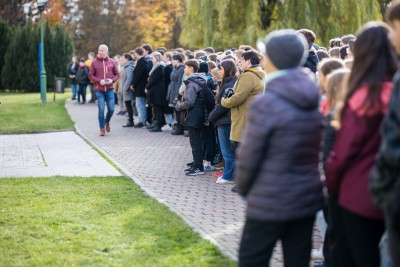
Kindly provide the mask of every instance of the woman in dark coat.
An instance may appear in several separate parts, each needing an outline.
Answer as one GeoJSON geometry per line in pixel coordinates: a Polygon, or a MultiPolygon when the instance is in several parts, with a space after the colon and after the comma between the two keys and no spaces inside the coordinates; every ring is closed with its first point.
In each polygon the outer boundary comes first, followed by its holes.
{"type": "Polygon", "coordinates": [[[77,57],[75,56],[72,57],[72,61],[69,65],[68,68],[69,76],[71,84],[72,91],[73,97],[72,95],[72,100],[76,100],[76,96],[78,92],[78,86],[76,78],[77,73],[79,69],[79,65],[77,62],[77,57]]]}
{"type": "Polygon", "coordinates": [[[230,59],[221,62],[221,67],[220,74],[222,78],[221,86],[216,96],[216,106],[210,114],[208,118],[209,122],[213,124],[217,129],[218,135],[218,139],[221,149],[222,154],[224,159],[224,171],[222,176],[217,179],[217,184],[222,184],[233,183],[234,177],[233,179],[234,164],[235,158],[234,154],[231,149],[230,135],[231,125],[230,113],[230,109],[226,108],[221,105],[221,99],[226,95],[229,90],[233,90],[234,85],[237,80],[236,73],[237,69],[234,61],[230,59]]]}
{"type": "Polygon", "coordinates": [[[151,132],[161,132],[161,129],[163,121],[163,107],[165,104],[165,94],[164,67],[162,54],[158,52],[154,52],[152,58],[153,66],[149,74],[149,78],[148,82],[146,86],[146,90],[148,97],[148,104],[152,107],[153,117],[152,123],[154,125],[148,129],[151,132]]]}
{"type": "MultiPolygon", "coordinates": [[[[173,70],[170,76],[171,80],[168,90],[167,96],[168,106],[174,108],[178,100],[180,100],[179,90],[180,86],[181,88],[184,71],[185,66],[183,62],[183,57],[181,54],[173,55],[172,60],[173,70]]],[[[176,130],[170,134],[174,135],[182,135],[184,132],[184,113],[179,111],[175,111],[177,123],[176,130]]]]}

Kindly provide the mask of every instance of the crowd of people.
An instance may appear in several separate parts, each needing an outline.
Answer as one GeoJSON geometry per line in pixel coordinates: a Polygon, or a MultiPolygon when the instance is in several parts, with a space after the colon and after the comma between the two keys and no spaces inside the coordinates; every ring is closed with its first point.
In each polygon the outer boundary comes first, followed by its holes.
{"type": "Polygon", "coordinates": [[[145,128],[152,133],[169,131],[173,135],[185,135],[189,137],[193,158],[185,172],[190,177],[223,168],[215,173],[217,184],[234,184],[232,191],[237,192],[247,200],[246,220],[239,251],[239,266],[267,266],[277,241],[281,239],[285,266],[309,267],[313,226],[316,220],[324,237],[323,260],[318,266],[353,267],[400,266],[400,180],[398,169],[400,165],[400,112],[398,106],[400,95],[400,74],[396,74],[400,49],[400,2],[394,2],[388,10],[388,24],[374,21],[363,26],[356,35],[350,34],[331,40],[328,49],[317,45],[315,33],[310,29],[273,31],[257,43],[257,49],[246,45],[218,52],[211,47],[192,51],[179,48],[170,50],[160,47],[153,51],[152,45],[146,44],[111,60],[107,45],[100,45],[97,56],[90,52],[88,61],[73,58],[69,71],[72,82],[73,99],[82,104],[86,103],[86,86],[91,86],[92,102],[98,102],[100,136],[111,131],[110,122],[116,103],[120,106],[119,116],[127,114],[127,123],[122,127],[145,128]]]}

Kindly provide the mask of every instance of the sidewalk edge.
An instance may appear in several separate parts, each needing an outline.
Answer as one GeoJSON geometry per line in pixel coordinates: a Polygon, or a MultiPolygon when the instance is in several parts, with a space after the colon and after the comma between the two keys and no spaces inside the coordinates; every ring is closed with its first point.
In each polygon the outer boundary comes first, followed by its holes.
{"type": "MultiPolygon", "coordinates": [[[[204,239],[208,241],[217,246],[224,255],[237,262],[238,260],[237,256],[231,252],[225,247],[212,237],[204,231],[197,225],[184,215],[178,211],[171,205],[161,198],[149,188],[145,184],[126,168],[111,156],[103,149],[95,143],[82,132],[74,120],[75,131],[78,135],[97,149],[102,153],[118,167],[121,171],[132,179],[144,192],[146,194],[160,203],[166,206],[173,212],[183,219],[185,222],[187,224],[204,239]]],[[[65,106],[69,115],[70,115],[67,107],[67,102],[65,106]]]]}

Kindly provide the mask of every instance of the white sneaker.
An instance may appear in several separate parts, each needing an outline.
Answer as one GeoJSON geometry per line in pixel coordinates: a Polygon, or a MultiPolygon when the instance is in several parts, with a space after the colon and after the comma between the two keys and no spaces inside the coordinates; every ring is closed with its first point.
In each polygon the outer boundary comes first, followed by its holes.
{"type": "Polygon", "coordinates": [[[209,161],[203,160],[204,171],[214,171],[215,169],[215,167],[211,165],[211,162],[209,161]]]}
{"type": "Polygon", "coordinates": [[[160,129],[164,132],[168,132],[172,131],[172,129],[171,125],[167,124],[165,125],[160,129]]]}
{"type": "Polygon", "coordinates": [[[215,167],[210,164],[206,164],[205,166],[204,164],[204,171],[214,171],[215,169],[215,167]]]}
{"type": "Polygon", "coordinates": [[[217,179],[216,182],[218,184],[232,184],[236,183],[234,181],[223,179],[221,176],[221,179],[217,179]]]}
{"type": "Polygon", "coordinates": [[[322,248],[318,249],[312,249],[311,256],[311,258],[315,260],[320,259],[324,259],[322,248]]]}

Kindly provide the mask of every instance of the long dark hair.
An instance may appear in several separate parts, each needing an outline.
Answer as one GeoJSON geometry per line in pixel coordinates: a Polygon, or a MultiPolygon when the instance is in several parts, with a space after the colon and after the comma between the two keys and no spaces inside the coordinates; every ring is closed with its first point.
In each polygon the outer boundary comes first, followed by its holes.
{"type": "Polygon", "coordinates": [[[220,77],[222,81],[217,93],[215,97],[215,100],[218,101],[218,98],[219,100],[221,94],[223,93],[221,89],[223,87],[224,83],[224,79],[230,77],[235,76],[237,71],[236,63],[231,59],[225,59],[227,60],[223,60],[220,64],[220,66],[224,68],[224,77],[220,77]]]}
{"type": "Polygon", "coordinates": [[[380,110],[382,106],[381,98],[382,82],[391,80],[397,69],[397,60],[395,51],[388,37],[389,27],[385,23],[373,21],[368,23],[361,29],[357,35],[357,39],[354,45],[354,61],[345,94],[344,102],[338,107],[336,119],[341,120],[344,109],[347,107],[349,99],[352,97],[356,90],[362,86],[368,86],[367,95],[360,108],[368,110],[377,106],[380,110]]]}

